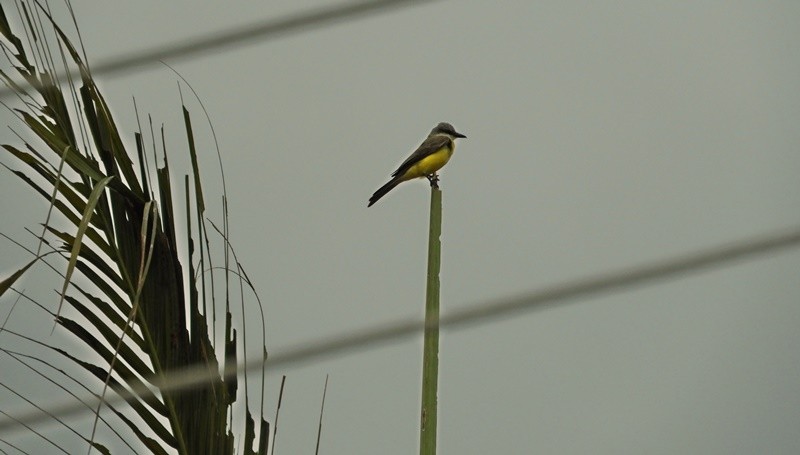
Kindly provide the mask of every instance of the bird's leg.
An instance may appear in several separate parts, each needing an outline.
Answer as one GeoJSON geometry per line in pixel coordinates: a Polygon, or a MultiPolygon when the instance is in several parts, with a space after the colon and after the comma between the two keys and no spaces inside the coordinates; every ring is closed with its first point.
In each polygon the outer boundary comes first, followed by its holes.
{"type": "Polygon", "coordinates": [[[434,171],[434,173],[426,175],[426,177],[429,181],[432,188],[439,188],[438,184],[439,180],[439,176],[434,171]]]}

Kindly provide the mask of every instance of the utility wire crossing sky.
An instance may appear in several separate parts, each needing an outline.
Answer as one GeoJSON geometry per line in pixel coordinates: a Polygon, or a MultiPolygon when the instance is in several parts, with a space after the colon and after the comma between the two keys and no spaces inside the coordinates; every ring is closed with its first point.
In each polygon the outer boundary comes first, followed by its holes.
{"type": "MultiPolygon", "coordinates": [[[[470,323],[487,323],[518,312],[546,309],[579,297],[588,298],[606,292],[623,290],[635,286],[697,272],[707,268],[723,266],[736,260],[749,259],[762,255],[800,246],[800,228],[791,231],[705,250],[628,269],[550,287],[514,298],[500,299],[455,311],[430,324],[435,327],[452,328],[470,323]]],[[[335,337],[310,342],[271,356],[267,362],[270,367],[282,367],[345,352],[361,347],[398,340],[424,331],[427,325],[417,319],[390,323],[335,337]]],[[[0,420],[0,433],[40,422],[55,417],[64,417],[85,411],[85,402],[93,406],[97,403],[96,395],[88,395],[80,399],[49,408],[45,411],[18,413],[11,417],[0,420]]],[[[169,374],[162,379],[150,380],[153,386],[163,392],[192,388],[214,379],[204,364],[169,374]]],[[[240,365],[232,364],[225,367],[222,373],[223,378],[228,378],[244,372],[260,370],[265,360],[259,356],[249,359],[240,365]]],[[[112,404],[122,402],[139,394],[152,391],[145,388],[105,397],[105,403],[112,404]]]]}

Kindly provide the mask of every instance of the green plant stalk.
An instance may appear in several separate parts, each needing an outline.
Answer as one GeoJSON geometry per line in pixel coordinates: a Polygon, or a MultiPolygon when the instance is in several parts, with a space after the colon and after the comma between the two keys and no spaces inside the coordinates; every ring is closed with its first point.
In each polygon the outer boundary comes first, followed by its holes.
{"type": "Polygon", "coordinates": [[[441,249],[442,195],[438,187],[431,187],[431,196],[427,280],[422,385],[422,397],[420,431],[420,455],[435,455],[437,443],[437,408],[439,332],[439,308],[441,249]]]}

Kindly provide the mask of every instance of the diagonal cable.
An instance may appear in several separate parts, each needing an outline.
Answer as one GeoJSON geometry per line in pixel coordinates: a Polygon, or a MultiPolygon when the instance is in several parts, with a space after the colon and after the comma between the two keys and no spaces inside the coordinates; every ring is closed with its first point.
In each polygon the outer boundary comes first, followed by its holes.
{"type": "MultiPolygon", "coordinates": [[[[315,9],[279,19],[271,19],[247,25],[202,35],[179,42],[164,44],[152,48],[136,51],[91,65],[92,76],[107,76],[135,70],[141,70],[158,65],[161,60],[168,61],[172,63],[193,58],[220,51],[319,27],[360,17],[382,13],[391,9],[429,3],[435,0],[369,0],[315,9]]],[[[0,99],[12,94],[12,90],[4,86],[0,91],[0,99]]],[[[79,77],[79,73],[75,70],[72,77],[79,77]]]]}
{"type": "MultiPolygon", "coordinates": [[[[482,324],[518,313],[551,308],[577,299],[590,297],[683,276],[746,259],[800,246],[800,227],[790,231],[733,243],[631,268],[605,273],[592,277],[570,281],[518,296],[486,302],[449,312],[438,321],[441,328],[450,329],[471,324],[482,324]]],[[[343,353],[357,349],[400,340],[424,332],[425,323],[417,319],[405,319],[349,333],[308,342],[270,356],[266,363],[270,368],[283,367],[343,353]]],[[[28,411],[0,420],[0,434],[19,424],[32,424],[49,419],[51,415],[64,417],[82,412],[86,403],[97,403],[97,396],[89,395],[76,402],[67,402],[48,408],[48,414],[28,411]]],[[[215,379],[205,365],[198,365],[152,380],[152,384],[163,392],[187,389],[206,384],[215,379]]],[[[134,389],[126,393],[105,398],[107,403],[117,403],[146,391],[134,389]]],[[[229,364],[224,368],[223,378],[232,378],[239,373],[246,371],[241,365],[229,364]]],[[[260,370],[263,358],[247,359],[248,371],[260,370]]]]}

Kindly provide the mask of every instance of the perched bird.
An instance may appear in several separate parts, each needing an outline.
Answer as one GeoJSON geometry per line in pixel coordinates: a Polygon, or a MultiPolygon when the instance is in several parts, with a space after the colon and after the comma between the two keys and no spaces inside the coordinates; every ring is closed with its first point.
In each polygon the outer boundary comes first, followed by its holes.
{"type": "Polygon", "coordinates": [[[429,135],[415,151],[391,174],[392,179],[376,191],[369,199],[368,206],[371,206],[402,182],[416,178],[426,177],[434,187],[438,181],[437,171],[448,162],[454,151],[456,138],[466,138],[466,136],[457,132],[451,124],[442,122],[432,129],[429,135]]]}

